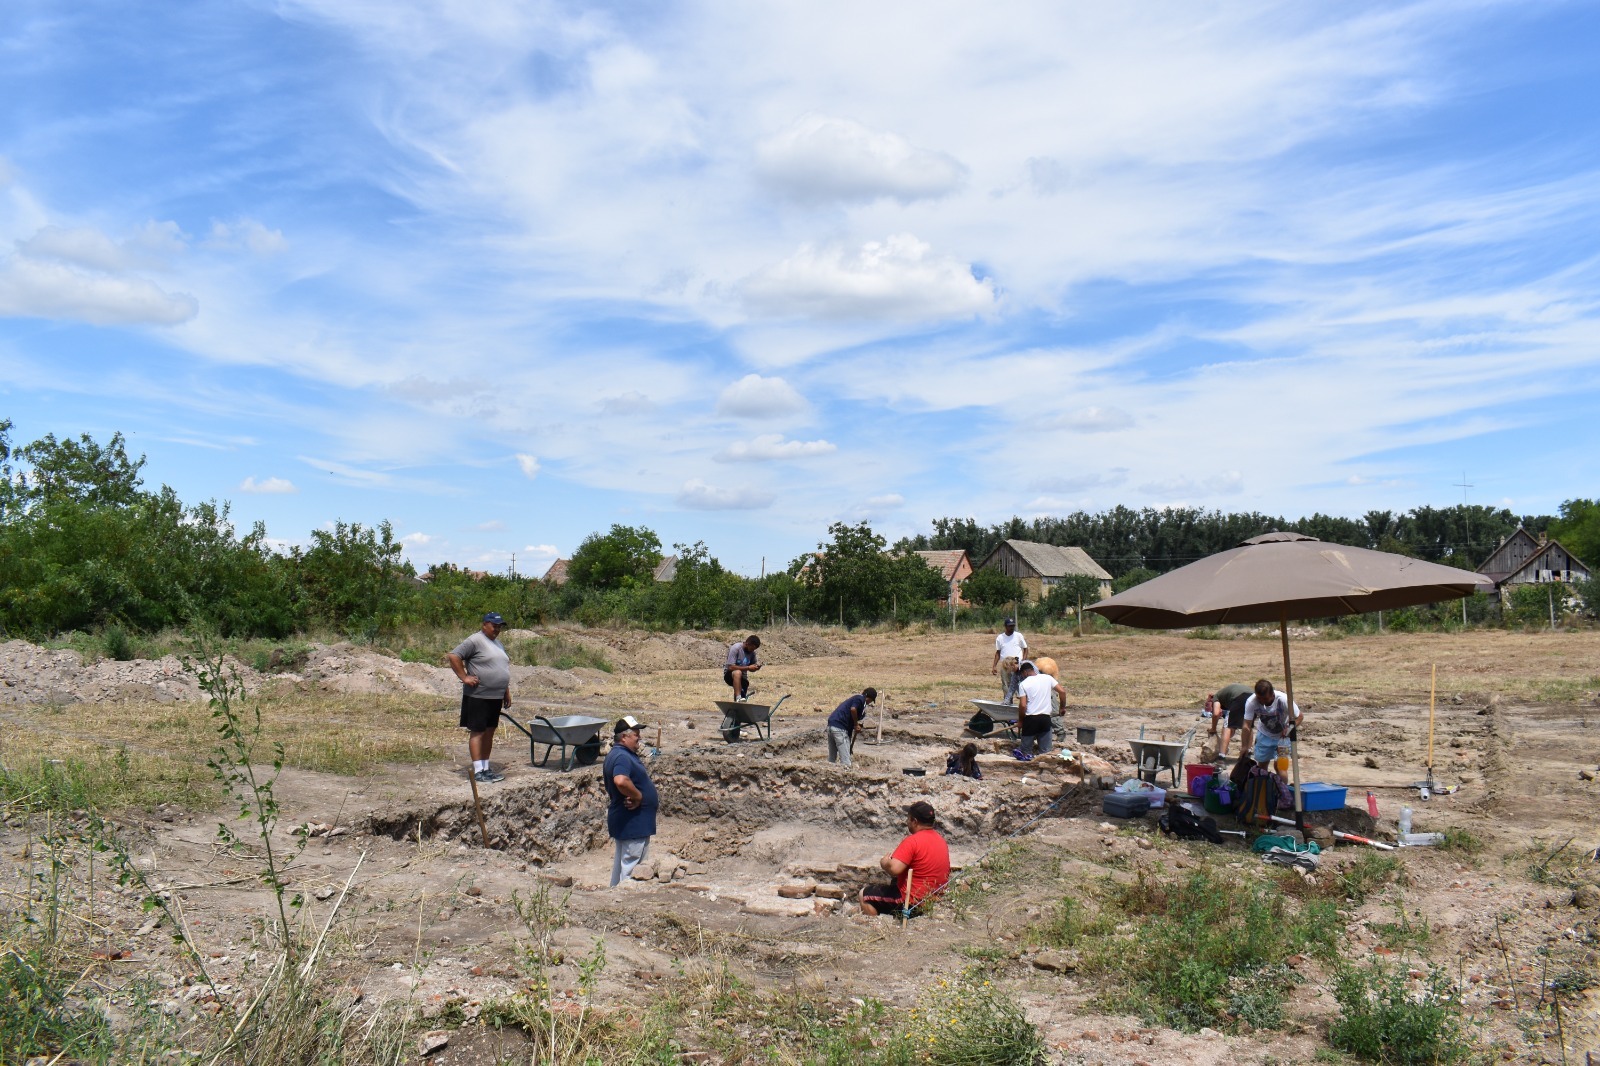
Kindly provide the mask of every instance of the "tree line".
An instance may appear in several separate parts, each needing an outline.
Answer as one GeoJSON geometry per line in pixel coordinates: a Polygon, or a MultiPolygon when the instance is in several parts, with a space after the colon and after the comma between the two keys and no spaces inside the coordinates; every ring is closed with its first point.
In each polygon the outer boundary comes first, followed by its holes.
{"type": "MultiPolygon", "coordinates": [[[[559,586],[506,574],[484,576],[444,563],[421,575],[406,561],[388,523],[341,522],[311,532],[306,545],[274,551],[262,524],[236,529],[226,502],[183,503],[169,486],[151,490],[143,483],[144,457],[132,457],[120,432],[101,444],[88,435],[60,440],[51,434],[13,450],[9,422],[0,419],[0,635],[38,638],[115,626],[147,633],[175,627],[243,639],[329,631],[365,640],[408,627],[464,627],[492,609],[517,626],[567,618],[587,625],[618,622],[662,628],[752,629],[787,619],[854,626],[888,621],[990,624],[1022,598],[1017,582],[990,570],[973,575],[961,590],[972,605],[954,618],[939,603],[949,594],[942,577],[911,552],[916,549],[964,548],[978,564],[1002,538],[1081,546],[1113,574],[1120,589],[1271,529],[1293,529],[1330,541],[1374,547],[1473,568],[1517,525],[1558,536],[1581,559],[1600,558],[1600,503],[1570,500],[1558,516],[1518,516],[1488,507],[1418,508],[1404,513],[1370,512],[1362,521],[1323,515],[1294,520],[1257,514],[1128,508],[982,526],[970,519],[937,518],[930,533],[890,545],[866,523],[834,523],[824,539],[781,571],[754,578],[728,571],[702,543],[673,545],[678,561],[670,582],[653,578],[665,549],[652,529],[619,525],[585,538],[568,562],[569,581],[559,586]]],[[[1037,625],[1094,596],[1093,582],[1065,582],[1038,605],[1022,608],[1024,624],[1037,625]]]]}

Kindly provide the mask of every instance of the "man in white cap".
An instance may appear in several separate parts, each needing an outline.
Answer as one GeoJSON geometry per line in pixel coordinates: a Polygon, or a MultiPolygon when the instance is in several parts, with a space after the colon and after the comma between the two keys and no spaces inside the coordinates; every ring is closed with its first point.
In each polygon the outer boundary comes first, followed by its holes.
{"type": "Polygon", "coordinates": [[[603,764],[602,779],[609,798],[608,817],[608,832],[614,841],[614,860],[610,883],[613,888],[629,877],[646,856],[650,839],[656,832],[656,816],[659,803],[658,794],[639,752],[642,724],[631,715],[622,717],[614,724],[614,743],[603,764]]]}
{"type": "Polygon", "coordinates": [[[1020,739],[1018,748],[1013,751],[1013,756],[1023,761],[1031,760],[1036,750],[1040,754],[1048,753],[1053,747],[1051,720],[1053,705],[1052,696],[1059,694],[1065,707],[1066,691],[1055,678],[1038,671],[1033,661],[1023,661],[1019,667],[1019,713],[1017,729],[1020,739]]]}
{"type": "Polygon", "coordinates": [[[1023,635],[1016,630],[1015,619],[1009,617],[1004,620],[1004,631],[995,638],[995,653],[990,674],[1000,674],[1002,685],[1002,702],[1012,704],[1016,694],[1018,682],[1017,670],[1019,663],[1027,657],[1027,643],[1023,635]]]}

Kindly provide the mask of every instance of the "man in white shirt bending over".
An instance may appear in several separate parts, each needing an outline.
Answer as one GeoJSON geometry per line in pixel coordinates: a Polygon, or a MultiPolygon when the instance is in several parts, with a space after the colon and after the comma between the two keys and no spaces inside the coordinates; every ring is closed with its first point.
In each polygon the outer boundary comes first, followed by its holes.
{"type": "Polygon", "coordinates": [[[1009,704],[1014,701],[1019,680],[1017,672],[1019,664],[1026,658],[1028,645],[1022,633],[1016,630],[1014,618],[1007,617],[1004,623],[1004,631],[995,638],[995,655],[990,674],[999,674],[1002,682],[1002,702],[1009,704]]]}
{"type": "Polygon", "coordinates": [[[1019,713],[1017,729],[1020,739],[1018,748],[1013,751],[1013,756],[1023,761],[1031,760],[1036,749],[1039,754],[1049,753],[1053,745],[1051,722],[1054,695],[1060,695],[1064,709],[1066,692],[1056,678],[1038,671],[1032,661],[1023,661],[1019,667],[1019,713]]]}

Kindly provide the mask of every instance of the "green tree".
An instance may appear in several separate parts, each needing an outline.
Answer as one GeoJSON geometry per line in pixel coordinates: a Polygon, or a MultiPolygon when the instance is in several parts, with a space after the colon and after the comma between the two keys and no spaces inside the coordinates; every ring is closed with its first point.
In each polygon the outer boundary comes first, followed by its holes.
{"type": "Polygon", "coordinates": [[[1588,499],[1573,499],[1564,502],[1560,507],[1560,517],[1549,525],[1548,534],[1589,567],[1600,567],[1600,501],[1588,499]]]}
{"type": "Polygon", "coordinates": [[[961,585],[962,597],[976,606],[986,608],[996,608],[1012,602],[1020,602],[1024,597],[1024,590],[1020,581],[1005,574],[996,567],[976,569],[961,585]]]}
{"type": "Polygon", "coordinates": [[[1045,597],[1043,605],[1048,617],[1061,617],[1070,610],[1075,612],[1080,604],[1086,606],[1099,601],[1101,584],[1099,579],[1090,575],[1076,574],[1063,577],[1051,586],[1045,597]]]}
{"type": "Polygon", "coordinates": [[[1139,567],[1128,571],[1115,579],[1112,584],[1113,593],[1119,593],[1127,590],[1158,576],[1155,571],[1143,567],[1139,567]]]}
{"type": "Polygon", "coordinates": [[[742,579],[725,571],[718,560],[712,558],[704,542],[697,542],[692,546],[679,543],[673,546],[678,557],[673,577],[658,607],[660,621],[676,626],[707,628],[717,625],[723,618],[725,597],[742,579]]]}
{"type": "Polygon", "coordinates": [[[864,521],[858,524],[836,523],[829,526],[831,541],[818,545],[818,552],[803,572],[808,612],[814,617],[827,620],[841,617],[850,626],[887,619],[896,614],[902,619],[928,614],[945,587],[941,576],[916,554],[886,552],[886,541],[864,521]]]}
{"type": "Polygon", "coordinates": [[[141,483],[140,473],[147,460],[141,455],[136,461],[129,458],[122,433],[117,432],[103,448],[86,433],[77,440],[58,440],[51,433],[19,450],[16,455],[29,464],[29,469],[18,478],[16,493],[25,506],[69,501],[92,506],[129,506],[139,498],[141,483]]]}
{"type": "Polygon", "coordinates": [[[373,528],[338,520],[332,530],[313,530],[311,547],[292,551],[292,559],[306,619],[339,628],[360,627],[374,633],[391,615],[406,590],[401,582],[410,577],[409,569],[402,561],[402,547],[393,537],[391,524],[386,521],[373,528]]]}
{"type": "Polygon", "coordinates": [[[633,586],[652,579],[653,569],[662,561],[661,544],[655,532],[643,526],[635,527],[614,524],[607,534],[594,533],[585,538],[574,553],[568,565],[569,582],[577,589],[607,590],[633,586]]]}

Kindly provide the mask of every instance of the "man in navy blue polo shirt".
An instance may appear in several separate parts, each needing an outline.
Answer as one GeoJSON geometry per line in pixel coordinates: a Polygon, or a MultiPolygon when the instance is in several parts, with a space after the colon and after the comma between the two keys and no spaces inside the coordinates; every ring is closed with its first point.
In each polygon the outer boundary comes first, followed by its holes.
{"type": "Polygon", "coordinates": [[[612,888],[631,876],[633,871],[645,858],[650,839],[656,832],[656,816],[659,803],[658,794],[645,765],[638,755],[642,725],[633,716],[623,716],[614,725],[614,743],[603,764],[602,778],[609,798],[608,831],[614,842],[614,861],[610,884],[612,888]]]}
{"type": "Polygon", "coordinates": [[[868,686],[860,693],[847,698],[834,710],[827,721],[828,759],[830,763],[839,763],[846,768],[851,767],[851,748],[854,734],[860,727],[865,718],[867,708],[875,703],[877,694],[874,688],[868,686]]]}

